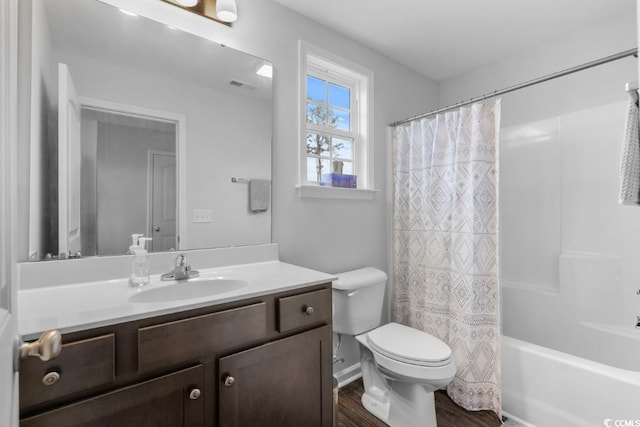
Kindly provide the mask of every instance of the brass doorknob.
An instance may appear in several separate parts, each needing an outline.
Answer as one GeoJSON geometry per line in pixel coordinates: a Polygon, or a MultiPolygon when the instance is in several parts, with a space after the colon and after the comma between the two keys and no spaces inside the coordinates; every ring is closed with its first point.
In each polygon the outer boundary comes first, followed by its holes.
{"type": "Polygon", "coordinates": [[[19,348],[20,358],[25,359],[31,356],[37,356],[43,361],[48,361],[55,358],[60,354],[62,345],[61,335],[58,330],[50,330],[42,333],[38,340],[27,343],[22,343],[19,348]]]}

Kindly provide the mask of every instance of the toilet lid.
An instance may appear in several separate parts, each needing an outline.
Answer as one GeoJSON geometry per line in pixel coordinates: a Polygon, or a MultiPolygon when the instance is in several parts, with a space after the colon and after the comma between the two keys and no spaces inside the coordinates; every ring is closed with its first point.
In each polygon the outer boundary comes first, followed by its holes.
{"type": "Polygon", "coordinates": [[[395,360],[411,364],[425,366],[441,366],[449,362],[451,355],[451,350],[449,346],[435,336],[429,334],[410,327],[395,323],[389,323],[367,333],[367,341],[372,348],[382,354],[395,360]]]}

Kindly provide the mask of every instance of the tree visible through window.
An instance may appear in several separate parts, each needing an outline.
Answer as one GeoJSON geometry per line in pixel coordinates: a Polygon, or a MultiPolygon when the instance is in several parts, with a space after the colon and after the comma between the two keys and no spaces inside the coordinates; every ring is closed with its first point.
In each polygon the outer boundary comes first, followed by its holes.
{"type": "Polygon", "coordinates": [[[353,86],[346,82],[342,82],[320,73],[309,73],[306,77],[306,121],[307,125],[306,142],[307,170],[307,181],[320,183],[323,174],[333,172],[348,174],[355,174],[355,164],[354,147],[357,125],[357,118],[352,112],[354,92],[353,86]]]}
{"type": "Polygon", "coordinates": [[[372,190],[373,165],[372,158],[373,129],[370,117],[372,115],[373,73],[369,70],[338,56],[300,41],[300,98],[299,123],[300,127],[299,140],[299,178],[298,193],[299,197],[348,198],[371,198],[371,194],[355,191],[351,192],[333,191],[323,185],[321,190],[317,184],[324,184],[330,180],[331,185],[356,181],[352,178],[323,176],[332,172],[357,176],[357,188],[361,190],[372,190]]]}

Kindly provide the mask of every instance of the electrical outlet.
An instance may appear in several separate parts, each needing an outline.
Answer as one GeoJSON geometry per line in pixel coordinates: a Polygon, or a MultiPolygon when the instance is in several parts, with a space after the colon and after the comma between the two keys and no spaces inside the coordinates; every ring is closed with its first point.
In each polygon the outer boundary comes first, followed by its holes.
{"type": "Polygon", "coordinates": [[[196,223],[211,223],[212,221],[212,211],[209,209],[194,209],[194,213],[193,222],[196,223]]]}

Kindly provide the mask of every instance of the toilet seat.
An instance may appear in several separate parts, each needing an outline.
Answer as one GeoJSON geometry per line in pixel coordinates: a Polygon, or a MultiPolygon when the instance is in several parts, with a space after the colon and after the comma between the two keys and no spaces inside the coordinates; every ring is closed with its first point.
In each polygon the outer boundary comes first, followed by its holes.
{"type": "Polygon", "coordinates": [[[436,337],[429,334],[410,327],[395,323],[389,323],[375,329],[367,333],[367,342],[372,349],[388,358],[396,361],[413,365],[428,367],[439,367],[444,366],[450,363],[452,354],[449,346],[436,337]]]}

